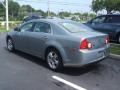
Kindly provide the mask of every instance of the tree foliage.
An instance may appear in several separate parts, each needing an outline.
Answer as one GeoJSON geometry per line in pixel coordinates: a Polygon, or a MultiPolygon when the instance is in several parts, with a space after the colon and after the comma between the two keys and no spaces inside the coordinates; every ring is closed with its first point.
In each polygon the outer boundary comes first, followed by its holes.
{"type": "Polygon", "coordinates": [[[0,16],[3,16],[5,13],[5,9],[3,5],[2,4],[1,2],[0,4],[0,16]]]}
{"type": "Polygon", "coordinates": [[[19,9],[19,15],[18,15],[20,20],[21,20],[26,16],[36,11],[35,10],[34,8],[33,8],[29,5],[22,5],[19,9]]]}
{"type": "Polygon", "coordinates": [[[120,0],[93,0],[92,3],[92,7],[91,7],[93,11],[97,12],[102,10],[106,10],[108,14],[112,12],[113,11],[120,11],[120,0]]]}
{"type": "MultiPolygon", "coordinates": [[[[44,11],[39,9],[40,10],[35,10],[32,6],[28,5],[24,5],[20,6],[19,3],[14,0],[8,0],[9,10],[9,20],[23,20],[24,18],[25,17],[32,14],[36,14],[41,16],[46,17],[48,16],[48,12],[46,11],[45,13],[44,11]]],[[[73,21],[74,20],[77,18],[71,16],[76,16],[80,18],[78,19],[85,20],[85,22],[88,18],[92,18],[95,17],[95,14],[84,13],[80,13],[78,12],[74,13],[66,11],[62,11],[57,14],[51,11],[50,11],[49,15],[52,17],[57,17],[55,16],[62,18],[68,17],[72,17],[73,21]]],[[[1,17],[5,19],[1,19],[1,20],[2,20],[6,19],[3,17],[5,17],[5,10],[4,6],[0,3],[0,18],[2,18],[1,17]]],[[[5,1],[4,2],[5,4],[5,1]]],[[[119,7],[119,4],[118,5],[119,7]]]]}
{"type": "Polygon", "coordinates": [[[62,11],[57,14],[61,17],[60,18],[68,17],[72,14],[71,13],[66,11],[62,11]]]}
{"type": "Polygon", "coordinates": [[[18,15],[18,13],[20,6],[18,3],[11,0],[8,0],[8,4],[9,16],[11,16],[11,18],[16,18],[18,15]]]}

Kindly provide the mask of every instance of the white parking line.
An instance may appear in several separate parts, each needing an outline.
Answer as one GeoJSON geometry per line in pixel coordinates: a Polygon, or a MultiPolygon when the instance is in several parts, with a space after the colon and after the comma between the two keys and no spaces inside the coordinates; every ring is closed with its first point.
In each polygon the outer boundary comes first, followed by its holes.
{"type": "Polygon", "coordinates": [[[88,90],[77,85],[63,79],[57,76],[52,76],[52,78],[61,82],[77,90],[88,90]]]}

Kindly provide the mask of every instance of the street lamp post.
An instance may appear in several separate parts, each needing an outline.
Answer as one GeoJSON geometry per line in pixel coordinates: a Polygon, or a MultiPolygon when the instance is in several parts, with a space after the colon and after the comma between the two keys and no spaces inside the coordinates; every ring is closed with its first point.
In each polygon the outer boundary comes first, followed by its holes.
{"type": "Polygon", "coordinates": [[[48,0],[48,4],[47,2],[48,6],[48,18],[50,14],[50,1],[48,0]]]}
{"type": "Polygon", "coordinates": [[[8,0],[5,1],[6,6],[5,4],[6,12],[6,28],[8,32],[9,29],[9,23],[8,10],[8,0]]]}
{"type": "Polygon", "coordinates": [[[9,28],[9,22],[8,9],[8,0],[5,0],[5,5],[1,0],[1,2],[4,7],[6,11],[6,16],[5,14],[6,18],[6,29],[8,32],[9,28]]]}
{"type": "Polygon", "coordinates": [[[5,5],[1,0],[1,2],[4,7],[6,11],[6,16],[5,14],[6,18],[6,29],[8,32],[9,28],[9,22],[8,9],[8,0],[5,0],[5,5]]]}

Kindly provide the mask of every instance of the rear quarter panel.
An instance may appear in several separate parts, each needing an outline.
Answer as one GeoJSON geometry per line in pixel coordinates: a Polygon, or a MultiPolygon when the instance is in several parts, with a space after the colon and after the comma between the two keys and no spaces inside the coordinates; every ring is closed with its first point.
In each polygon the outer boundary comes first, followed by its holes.
{"type": "Polygon", "coordinates": [[[76,57],[77,59],[77,54],[79,50],[80,44],[80,38],[74,37],[70,35],[66,36],[62,35],[64,36],[60,35],[54,35],[54,42],[55,40],[54,45],[56,45],[56,46],[59,50],[62,56],[64,64],[65,63],[70,61],[68,60],[73,60],[71,59],[75,60],[76,57]]]}

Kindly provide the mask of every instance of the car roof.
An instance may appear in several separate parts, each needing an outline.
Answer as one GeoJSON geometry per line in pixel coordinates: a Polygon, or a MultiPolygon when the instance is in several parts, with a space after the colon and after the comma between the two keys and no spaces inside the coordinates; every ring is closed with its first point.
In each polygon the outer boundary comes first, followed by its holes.
{"type": "Polygon", "coordinates": [[[34,19],[29,21],[43,21],[47,22],[54,23],[67,22],[74,22],[71,20],[59,19],[34,19]]]}
{"type": "Polygon", "coordinates": [[[28,23],[33,22],[43,22],[50,23],[56,25],[56,24],[59,25],[59,23],[64,22],[75,22],[71,20],[59,19],[32,19],[32,20],[22,23],[22,25],[20,26],[22,26],[28,23]]]}
{"type": "Polygon", "coordinates": [[[99,15],[102,16],[120,16],[120,14],[107,14],[105,15],[99,15]]]}

